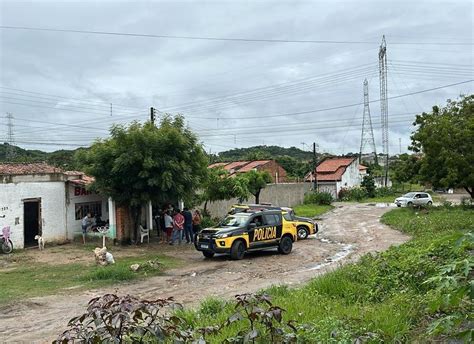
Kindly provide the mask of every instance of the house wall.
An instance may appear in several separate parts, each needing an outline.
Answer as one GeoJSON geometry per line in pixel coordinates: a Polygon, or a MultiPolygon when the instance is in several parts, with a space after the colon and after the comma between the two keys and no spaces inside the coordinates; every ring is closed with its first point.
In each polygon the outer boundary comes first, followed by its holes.
{"type": "Polygon", "coordinates": [[[259,171],[266,171],[271,175],[273,184],[274,183],[285,183],[287,180],[287,175],[286,170],[284,170],[282,166],[277,163],[277,162],[273,160],[262,166],[258,166],[256,169],[259,171]],[[277,182],[276,178],[278,174],[278,180],[277,182]]]}
{"type": "Polygon", "coordinates": [[[355,159],[346,169],[341,179],[340,187],[338,190],[338,194],[341,187],[342,188],[348,188],[358,186],[360,186],[361,180],[361,179],[358,167],[359,164],[357,159],[355,159]]]}
{"type": "MultiPolygon", "coordinates": [[[[339,182],[318,182],[318,191],[321,192],[326,192],[331,194],[333,198],[333,199],[337,199],[338,195],[338,184],[340,184],[339,182]]],[[[340,189],[340,185],[339,186],[340,189]]]]}
{"type": "MultiPolygon", "coordinates": [[[[311,190],[311,183],[285,183],[283,184],[269,184],[261,191],[260,198],[260,203],[270,203],[277,206],[284,206],[291,207],[303,203],[305,193],[311,190]]],[[[237,199],[231,199],[231,200],[208,203],[207,208],[213,217],[224,217],[228,212],[230,208],[233,204],[239,203],[237,199]]],[[[255,203],[255,198],[251,194],[247,203],[255,203]]],[[[205,207],[203,203],[200,207],[201,208],[205,207]]]]}
{"type": "Polygon", "coordinates": [[[81,223],[81,219],[76,220],[76,204],[94,202],[101,202],[101,208],[102,214],[101,219],[105,221],[109,218],[108,199],[93,192],[87,191],[83,186],[77,186],[73,184],[68,184],[67,188],[68,192],[66,196],[67,212],[67,218],[68,238],[72,239],[76,233],[76,235],[82,233],[81,223]]]}
{"type": "MultiPolygon", "coordinates": [[[[5,218],[0,218],[0,227],[10,226],[11,230],[11,238],[15,249],[24,248],[24,209],[23,200],[33,198],[41,198],[41,213],[42,235],[46,242],[61,242],[67,240],[68,236],[66,224],[65,183],[62,181],[45,181],[21,182],[0,184],[0,215],[5,215],[5,218]]],[[[43,179],[37,178],[33,180],[41,180],[43,179]]]]}

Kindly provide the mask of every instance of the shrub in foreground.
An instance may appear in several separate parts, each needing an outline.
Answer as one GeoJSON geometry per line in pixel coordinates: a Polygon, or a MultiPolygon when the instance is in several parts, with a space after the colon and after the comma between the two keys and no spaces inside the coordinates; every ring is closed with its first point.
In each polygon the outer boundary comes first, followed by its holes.
{"type": "Polygon", "coordinates": [[[311,192],[304,195],[304,204],[310,204],[327,205],[331,205],[333,198],[331,194],[327,192],[311,192]]]}

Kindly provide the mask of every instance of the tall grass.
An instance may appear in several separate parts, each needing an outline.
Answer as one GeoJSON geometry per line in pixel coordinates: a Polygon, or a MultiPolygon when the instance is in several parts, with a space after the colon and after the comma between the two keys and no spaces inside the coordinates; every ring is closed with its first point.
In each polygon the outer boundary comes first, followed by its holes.
{"type": "MultiPolygon", "coordinates": [[[[426,337],[426,327],[432,317],[436,316],[435,311],[429,309],[429,304],[441,296],[432,294],[432,287],[424,281],[437,274],[440,267],[456,259],[467,258],[472,247],[461,251],[456,249],[456,243],[463,234],[474,229],[474,211],[459,208],[447,209],[432,208],[427,212],[417,212],[411,209],[395,209],[382,216],[384,222],[412,235],[413,239],[407,243],[378,254],[365,256],[356,264],[347,265],[325,275],[314,279],[303,287],[293,289],[286,286],[275,286],[265,290],[272,298],[272,302],[286,310],[284,318],[304,325],[299,328],[298,337],[301,343],[351,343],[357,340],[376,343],[385,342],[409,342],[438,340],[426,337]]],[[[234,312],[234,303],[215,300],[207,300],[198,311],[182,311],[186,318],[195,326],[206,326],[221,323],[234,312]]],[[[241,331],[241,326],[231,326],[223,329],[220,333],[208,338],[213,343],[219,343],[241,331]]]]}

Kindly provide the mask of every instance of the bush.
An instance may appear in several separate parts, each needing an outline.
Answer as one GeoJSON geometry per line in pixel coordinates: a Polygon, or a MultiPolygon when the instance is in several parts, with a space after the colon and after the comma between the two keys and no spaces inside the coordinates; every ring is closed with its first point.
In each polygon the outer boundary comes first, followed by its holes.
{"type": "Polygon", "coordinates": [[[364,188],[356,187],[352,187],[354,188],[342,188],[339,192],[339,199],[343,201],[360,201],[368,197],[367,192],[364,188]]]}
{"type": "Polygon", "coordinates": [[[376,188],[375,186],[375,182],[373,177],[369,175],[365,175],[361,183],[361,187],[365,190],[369,198],[370,197],[375,197],[376,188]]]}
{"type": "Polygon", "coordinates": [[[220,221],[216,218],[213,218],[209,216],[205,216],[202,218],[201,225],[202,229],[209,228],[207,227],[212,227],[218,224],[219,222],[220,221]]]}
{"type": "Polygon", "coordinates": [[[397,194],[396,190],[395,190],[391,187],[380,187],[375,189],[375,197],[382,197],[389,196],[393,196],[397,194]]]}
{"type": "Polygon", "coordinates": [[[325,205],[329,205],[332,203],[333,199],[332,195],[330,193],[326,192],[313,192],[305,194],[304,199],[304,204],[314,204],[325,205]]]}

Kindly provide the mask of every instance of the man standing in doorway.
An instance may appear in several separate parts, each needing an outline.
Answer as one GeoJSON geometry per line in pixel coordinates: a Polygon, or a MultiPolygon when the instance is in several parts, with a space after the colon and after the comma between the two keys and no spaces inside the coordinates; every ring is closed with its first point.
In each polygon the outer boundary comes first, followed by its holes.
{"type": "Polygon", "coordinates": [[[83,243],[84,245],[86,242],[86,234],[89,227],[91,227],[92,223],[92,218],[91,213],[87,213],[87,214],[82,220],[82,224],[81,222],[82,227],[82,231],[83,243]]]}
{"type": "Polygon", "coordinates": [[[185,207],[183,213],[184,218],[185,222],[184,223],[184,229],[186,241],[188,244],[193,242],[193,216],[191,212],[188,208],[185,207]]]}

